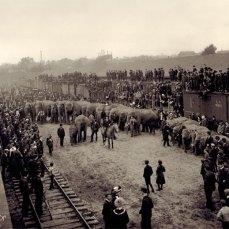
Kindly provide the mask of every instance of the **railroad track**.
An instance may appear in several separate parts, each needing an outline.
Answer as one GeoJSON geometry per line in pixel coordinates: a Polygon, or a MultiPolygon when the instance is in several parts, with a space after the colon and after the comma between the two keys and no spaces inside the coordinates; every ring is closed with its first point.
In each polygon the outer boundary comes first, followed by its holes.
{"type": "MultiPolygon", "coordinates": [[[[45,196],[43,204],[43,213],[40,218],[36,212],[34,205],[35,201],[35,195],[30,193],[30,209],[27,217],[23,217],[24,228],[62,228],[67,229],[76,228],[101,229],[101,226],[98,220],[94,217],[93,213],[89,210],[81,200],[69,186],[68,181],[60,174],[58,170],[54,169],[53,173],[55,177],[54,180],[54,189],[49,190],[51,179],[49,175],[49,171],[48,162],[46,162],[46,171],[44,176],[42,179],[44,188],[45,196]]],[[[15,193],[18,199],[21,207],[22,203],[22,195],[20,191],[19,180],[14,178],[13,179],[13,184],[15,193]]]]}

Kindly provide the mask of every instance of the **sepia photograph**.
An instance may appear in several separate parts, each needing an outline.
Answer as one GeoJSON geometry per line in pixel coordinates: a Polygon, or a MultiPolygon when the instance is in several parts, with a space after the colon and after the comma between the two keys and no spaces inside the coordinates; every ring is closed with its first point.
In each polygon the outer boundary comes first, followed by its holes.
{"type": "Polygon", "coordinates": [[[0,188],[0,229],[188,229],[229,229],[229,16],[229,1],[224,0],[63,0],[0,0],[0,188]]]}

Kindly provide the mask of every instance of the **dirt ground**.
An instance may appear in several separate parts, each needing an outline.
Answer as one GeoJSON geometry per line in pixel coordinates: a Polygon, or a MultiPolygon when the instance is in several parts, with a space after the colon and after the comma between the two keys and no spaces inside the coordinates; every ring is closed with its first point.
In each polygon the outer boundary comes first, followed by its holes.
{"type": "MultiPolygon", "coordinates": [[[[160,132],[157,132],[155,136],[147,134],[131,138],[130,136],[122,132],[118,132],[118,138],[114,143],[114,149],[109,150],[102,145],[101,135],[99,133],[99,138],[97,143],[86,142],[72,147],[69,142],[68,130],[69,126],[64,126],[66,132],[65,145],[63,149],[59,147],[56,131],[59,125],[47,124],[39,127],[44,141],[50,132],[54,140],[54,147],[53,160],[56,166],[59,170],[69,181],[72,187],[91,208],[98,218],[102,222],[101,212],[105,194],[109,192],[114,186],[120,185],[122,188],[121,196],[126,200],[126,208],[130,218],[129,228],[140,228],[140,218],[139,211],[142,196],[140,189],[144,184],[143,176],[144,160],[149,159],[154,170],[153,179],[153,184],[156,190],[155,177],[155,171],[158,159],[162,160],[166,170],[165,176],[166,182],[164,190],[151,195],[155,206],[153,212],[152,222],[153,228],[219,228],[220,226],[216,219],[215,214],[205,209],[205,200],[200,172],[201,158],[190,154],[186,154],[183,150],[176,147],[163,147],[160,132]]],[[[218,199],[216,192],[214,197],[217,202],[218,199]]],[[[47,156],[47,147],[45,150],[47,156]]]]}

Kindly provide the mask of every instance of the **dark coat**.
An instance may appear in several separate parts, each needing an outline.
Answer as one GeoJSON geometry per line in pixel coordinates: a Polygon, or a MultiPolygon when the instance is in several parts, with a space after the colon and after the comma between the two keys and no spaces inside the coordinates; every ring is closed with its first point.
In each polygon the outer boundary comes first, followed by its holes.
{"type": "Polygon", "coordinates": [[[158,165],[156,172],[157,176],[156,181],[157,184],[165,184],[165,180],[164,176],[165,168],[163,165],[158,165]]]}
{"type": "Polygon", "coordinates": [[[144,217],[151,217],[152,215],[152,210],[154,206],[152,200],[149,196],[144,196],[142,202],[141,208],[139,214],[143,215],[141,216],[144,217]]]}
{"type": "Polygon", "coordinates": [[[147,178],[151,178],[150,177],[153,173],[152,167],[150,165],[146,165],[144,169],[143,177],[147,179],[147,178]]]}
{"type": "Polygon", "coordinates": [[[114,204],[113,203],[108,201],[109,200],[106,200],[103,206],[103,210],[102,211],[103,217],[105,224],[105,228],[109,228],[112,224],[112,213],[115,208],[114,204]]]}
{"type": "Polygon", "coordinates": [[[46,143],[49,148],[53,148],[53,139],[51,138],[47,138],[46,141],[46,143]]]}
{"type": "Polygon", "coordinates": [[[129,217],[125,209],[115,209],[114,211],[113,209],[112,216],[112,224],[111,228],[114,229],[127,229],[127,225],[129,221],[129,217]]]}
{"type": "Polygon", "coordinates": [[[59,138],[64,138],[65,136],[65,131],[63,127],[59,127],[57,133],[59,138]]]}
{"type": "Polygon", "coordinates": [[[214,173],[210,171],[206,171],[206,173],[204,177],[204,187],[210,191],[215,191],[215,186],[216,180],[215,175],[214,173]]]}

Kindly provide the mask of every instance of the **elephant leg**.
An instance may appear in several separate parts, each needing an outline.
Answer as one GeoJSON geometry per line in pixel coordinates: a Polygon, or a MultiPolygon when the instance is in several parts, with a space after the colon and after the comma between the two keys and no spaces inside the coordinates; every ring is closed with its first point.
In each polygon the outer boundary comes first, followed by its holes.
{"type": "Polygon", "coordinates": [[[111,138],[112,148],[113,149],[114,148],[113,145],[113,138],[111,138]]]}
{"type": "Polygon", "coordinates": [[[84,130],[83,142],[84,141],[86,141],[86,130],[84,130]]]}
{"type": "Polygon", "coordinates": [[[108,147],[110,150],[110,138],[108,138],[108,147]]]}
{"type": "Polygon", "coordinates": [[[106,139],[103,133],[102,135],[103,143],[105,146],[106,139]]]}

